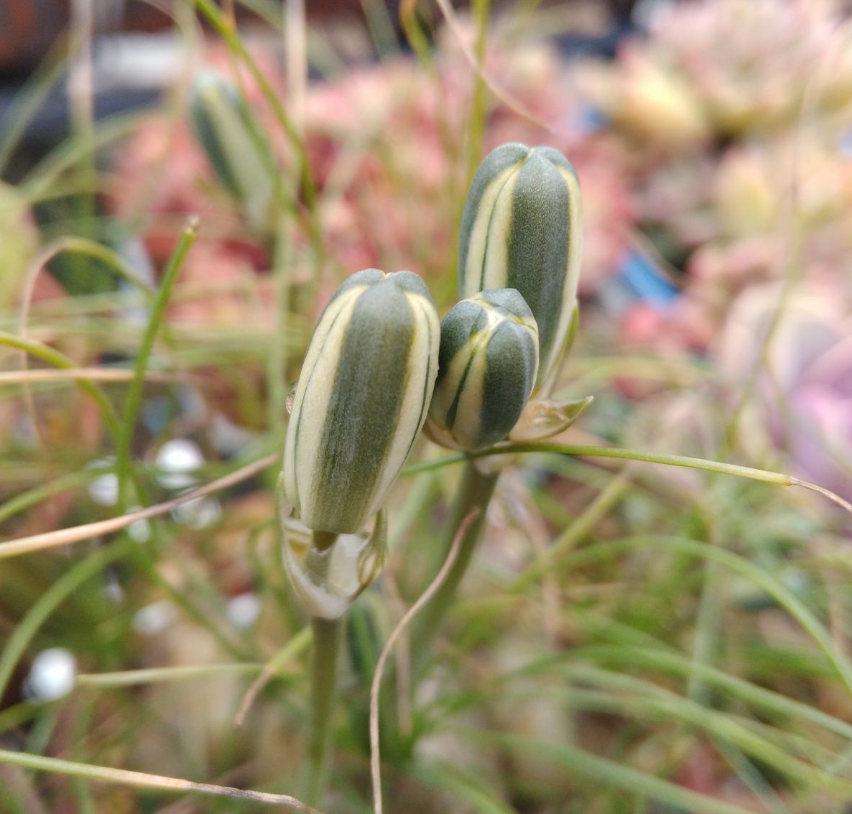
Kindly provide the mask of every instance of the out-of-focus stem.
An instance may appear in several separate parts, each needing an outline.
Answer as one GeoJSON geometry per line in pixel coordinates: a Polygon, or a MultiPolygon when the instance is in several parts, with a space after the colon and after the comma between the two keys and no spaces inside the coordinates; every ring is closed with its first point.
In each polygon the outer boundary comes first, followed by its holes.
{"type": "MultiPolygon", "coordinates": [[[[309,769],[306,802],[313,806],[320,806],[327,785],[333,747],[333,719],[337,694],[337,671],[341,641],[342,623],[340,619],[330,620],[314,616],[311,621],[313,634],[313,642],[311,676],[311,724],[309,750],[309,769]]],[[[306,555],[317,573],[327,574],[331,557],[331,548],[337,538],[336,534],[314,530],[310,547],[306,555]]]]}
{"type": "MultiPolygon", "coordinates": [[[[454,601],[460,584],[470,563],[484,525],[486,512],[500,473],[484,474],[468,459],[449,520],[445,527],[442,548],[444,562],[466,518],[476,510],[476,515],[464,530],[454,562],[436,592],[420,611],[418,617],[412,624],[412,631],[409,638],[410,668],[408,675],[415,683],[427,662],[433,641],[440,628],[446,613],[454,601]]],[[[401,731],[398,713],[392,706],[399,693],[412,694],[412,687],[400,686],[401,674],[390,664],[387,677],[396,685],[396,692],[387,692],[381,701],[384,712],[380,715],[382,750],[398,759],[408,758],[410,748],[409,733],[401,731]]]]}
{"type": "Polygon", "coordinates": [[[470,460],[465,466],[460,486],[445,533],[442,549],[447,554],[465,518],[477,509],[477,514],[464,533],[455,562],[436,593],[419,614],[411,636],[412,674],[416,676],[428,658],[432,642],[440,627],[446,613],[453,603],[460,584],[467,570],[480,537],[485,521],[486,513],[499,476],[499,472],[484,474],[470,460]]]}
{"type": "MultiPolygon", "coordinates": [[[[476,74],[470,122],[467,163],[468,179],[469,183],[482,159],[482,149],[487,109],[487,89],[484,77],[480,74],[476,74]]],[[[477,30],[475,49],[476,58],[479,65],[484,65],[487,39],[488,17],[490,9],[490,0],[476,0],[473,4],[477,30]]]]}
{"type": "Polygon", "coordinates": [[[309,752],[309,770],[306,801],[309,805],[320,806],[327,785],[333,748],[333,722],[337,693],[337,670],[341,639],[342,624],[339,619],[331,620],[314,617],[312,621],[313,639],[313,650],[311,676],[311,726],[309,752]]]}

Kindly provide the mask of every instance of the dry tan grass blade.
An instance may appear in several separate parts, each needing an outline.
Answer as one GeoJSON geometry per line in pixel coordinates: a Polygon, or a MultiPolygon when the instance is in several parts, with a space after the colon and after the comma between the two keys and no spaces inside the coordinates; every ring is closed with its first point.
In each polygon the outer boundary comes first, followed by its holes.
{"type": "Polygon", "coordinates": [[[323,814],[320,811],[289,795],[268,793],[204,783],[198,783],[182,779],[74,762],[21,752],[0,750],[0,763],[15,765],[43,771],[48,771],[96,780],[175,792],[194,792],[202,794],[256,802],[271,805],[285,806],[291,809],[309,814],[323,814]]]}
{"type": "Polygon", "coordinates": [[[22,538],[0,545],[0,560],[41,550],[91,539],[101,535],[113,533],[129,526],[136,521],[165,514],[183,503],[218,492],[252,477],[278,461],[280,456],[276,453],[269,455],[219,479],[171,500],[134,512],[110,519],[22,538]]]}
{"type": "MultiPolygon", "coordinates": [[[[134,370],[114,368],[87,367],[71,369],[30,369],[19,371],[4,372],[0,373],[0,385],[9,384],[68,381],[88,379],[93,381],[116,382],[128,382],[134,379],[134,370]]],[[[188,374],[150,371],[146,373],[144,377],[146,381],[162,383],[169,383],[192,380],[200,381],[200,377],[194,377],[188,374]]]]}

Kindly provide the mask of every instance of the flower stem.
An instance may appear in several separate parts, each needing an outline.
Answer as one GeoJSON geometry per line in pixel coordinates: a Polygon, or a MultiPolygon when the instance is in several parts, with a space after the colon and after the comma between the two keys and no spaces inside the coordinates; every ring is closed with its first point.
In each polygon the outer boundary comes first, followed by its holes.
{"type": "Polygon", "coordinates": [[[309,750],[309,773],[306,800],[309,805],[320,806],[328,779],[333,741],[333,717],[337,692],[337,670],[341,639],[342,624],[340,619],[331,620],[315,617],[312,619],[313,639],[313,648],[311,682],[311,730],[309,750]]]}
{"type": "Polygon", "coordinates": [[[428,657],[432,641],[439,629],[444,617],[454,600],[459,586],[466,572],[484,526],[486,511],[494,491],[500,472],[483,474],[473,461],[468,461],[463,472],[462,479],[445,534],[442,548],[446,557],[464,520],[472,512],[478,509],[478,514],[468,526],[461,541],[459,551],[452,567],[436,593],[420,613],[414,626],[411,638],[412,674],[416,676],[422,669],[428,657]]]}
{"type": "MultiPolygon", "coordinates": [[[[467,460],[448,522],[444,531],[441,562],[445,562],[465,519],[477,509],[477,514],[468,524],[459,543],[455,559],[436,592],[420,610],[417,619],[412,622],[409,640],[410,670],[406,672],[415,682],[422,673],[430,654],[432,642],[439,629],[447,611],[454,601],[457,591],[471,560],[483,528],[487,508],[495,488],[499,473],[483,474],[472,460],[467,460]]],[[[397,707],[399,694],[412,695],[413,686],[400,686],[401,677],[393,662],[388,665],[387,678],[394,689],[385,693],[380,703],[383,711],[380,715],[382,752],[396,761],[410,760],[413,743],[410,738],[411,733],[402,730],[397,707]]]]}

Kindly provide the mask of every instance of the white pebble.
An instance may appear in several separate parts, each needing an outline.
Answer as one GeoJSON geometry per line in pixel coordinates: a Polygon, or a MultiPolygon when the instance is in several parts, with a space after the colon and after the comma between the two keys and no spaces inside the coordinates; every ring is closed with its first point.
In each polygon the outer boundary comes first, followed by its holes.
{"type": "Polygon", "coordinates": [[[165,487],[174,489],[185,488],[196,483],[196,479],[188,474],[200,468],[204,463],[204,458],[199,447],[193,441],[186,439],[174,439],[165,443],[159,450],[156,457],[156,466],[159,471],[157,475],[158,482],[165,487]]]}
{"type": "Polygon", "coordinates": [[[105,506],[114,506],[118,501],[119,488],[117,476],[113,473],[108,473],[95,478],[89,485],[89,492],[90,496],[95,503],[105,506]]]}
{"type": "Polygon", "coordinates": [[[176,608],[172,603],[166,600],[160,600],[143,607],[133,617],[132,626],[135,631],[142,635],[153,635],[163,631],[171,623],[176,619],[176,608]]]}
{"type": "Polygon", "coordinates": [[[221,517],[222,511],[218,501],[208,498],[195,498],[177,506],[172,513],[173,517],[178,521],[195,530],[200,530],[215,524],[221,517]]]}
{"type": "Polygon", "coordinates": [[[44,701],[50,701],[58,699],[66,695],[73,689],[76,675],[76,662],[74,656],[69,650],[62,648],[51,648],[40,652],[34,659],[26,684],[26,691],[31,697],[44,701]]]}
{"type": "Polygon", "coordinates": [[[227,615],[229,619],[237,628],[244,629],[251,627],[257,620],[259,616],[261,608],[261,604],[257,595],[251,592],[246,592],[233,597],[229,602],[227,608],[227,615]]]}
{"type": "Polygon", "coordinates": [[[129,535],[136,543],[143,543],[149,541],[151,536],[150,523],[145,519],[141,519],[133,522],[127,529],[129,535]]]}

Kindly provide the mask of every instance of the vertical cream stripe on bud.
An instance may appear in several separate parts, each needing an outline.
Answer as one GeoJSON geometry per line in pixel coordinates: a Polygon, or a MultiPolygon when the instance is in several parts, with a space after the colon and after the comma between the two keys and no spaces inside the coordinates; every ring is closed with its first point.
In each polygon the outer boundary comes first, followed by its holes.
{"type": "Polygon", "coordinates": [[[503,440],[515,426],[527,402],[535,381],[538,363],[538,330],[530,309],[518,291],[513,289],[483,291],[457,304],[442,320],[438,378],[429,411],[427,430],[432,439],[447,446],[467,451],[482,449],[503,440]]]}
{"type": "Polygon", "coordinates": [[[582,215],[579,183],[572,166],[558,150],[548,147],[530,148],[522,144],[506,144],[494,150],[485,158],[473,179],[466,202],[462,220],[459,261],[459,291],[461,297],[469,297],[478,291],[501,288],[516,288],[528,303],[538,325],[540,361],[536,386],[541,387],[553,369],[560,365],[568,331],[577,300],[576,296],[580,266],[582,215]]]}
{"type": "Polygon", "coordinates": [[[283,486],[286,499],[297,508],[301,521],[311,529],[342,534],[359,533],[384,502],[423,425],[437,374],[440,328],[434,304],[423,281],[411,271],[386,274],[373,268],[352,275],[336,292],[323,313],[312,338],[296,390],[284,454],[283,486]]]}
{"type": "Polygon", "coordinates": [[[190,102],[190,112],[194,132],[221,184],[243,207],[247,218],[252,225],[258,228],[266,227],[273,193],[274,162],[265,145],[259,141],[259,134],[252,133],[250,122],[251,114],[234,86],[218,74],[209,71],[199,74],[193,83],[190,102]]]}

